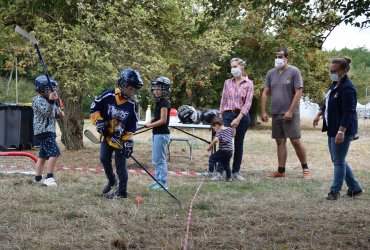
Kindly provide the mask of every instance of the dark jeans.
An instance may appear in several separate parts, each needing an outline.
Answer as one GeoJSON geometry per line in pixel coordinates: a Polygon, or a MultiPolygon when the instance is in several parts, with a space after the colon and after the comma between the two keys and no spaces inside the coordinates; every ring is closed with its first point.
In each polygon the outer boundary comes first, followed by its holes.
{"type": "Polygon", "coordinates": [[[217,172],[221,173],[221,175],[224,169],[226,172],[226,178],[231,178],[230,160],[232,156],[233,152],[229,150],[218,150],[215,153],[211,154],[210,158],[209,156],[209,166],[208,170],[209,172],[213,172],[216,165],[218,162],[218,167],[217,172]]]}
{"type": "Polygon", "coordinates": [[[126,165],[126,158],[124,152],[124,150],[115,148],[110,146],[106,141],[107,140],[103,140],[101,143],[100,154],[100,160],[103,166],[110,185],[113,185],[115,182],[115,175],[113,171],[112,162],[112,157],[113,151],[115,154],[115,159],[116,171],[118,176],[119,182],[119,193],[126,193],[127,191],[128,173],[126,165]]]}
{"type": "MultiPolygon", "coordinates": [[[[243,152],[243,148],[244,138],[249,126],[250,122],[250,120],[249,113],[247,113],[241,120],[237,128],[236,129],[236,134],[234,140],[234,156],[233,160],[232,173],[236,173],[240,171],[241,161],[242,163],[243,152]]],[[[239,113],[229,112],[224,112],[223,115],[224,126],[230,127],[231,122],[239,115],[239,113]]]]}

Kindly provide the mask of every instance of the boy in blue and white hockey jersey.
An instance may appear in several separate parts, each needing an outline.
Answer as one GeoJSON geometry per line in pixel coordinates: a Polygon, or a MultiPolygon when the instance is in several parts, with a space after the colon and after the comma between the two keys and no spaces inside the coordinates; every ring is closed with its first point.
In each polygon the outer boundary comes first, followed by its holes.
{"type": "Polygon", "coordinates": [[[127,68],[122,71],[117,84],[117,88],[107,90],[97,97],[91,105],[91,119],[101,137],[100,160],[104,168],[108,180],[108,184],[104,188],[102,192],[103,196],[109,199],[118,198],[127,198],[127,190],[128,174],[126,164],[126,159],[131,155],[133,144],[131,137],[136,130],[136,125],[138,120],[135,109],[135,102],[131,99],[143,85],[139,72],[133,69],[127,68]],[[113,151],[115,154],[115,162],[118,178],[117,180],[113,171],[112,162],[112,157],[113,151]],[[123,144],[124,148],[120,148],[123,144]]]}

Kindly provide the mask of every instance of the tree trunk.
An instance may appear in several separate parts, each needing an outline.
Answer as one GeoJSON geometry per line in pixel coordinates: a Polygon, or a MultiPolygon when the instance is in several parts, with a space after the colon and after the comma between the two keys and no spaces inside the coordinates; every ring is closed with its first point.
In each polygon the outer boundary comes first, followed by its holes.
{"type": "Polygon", "coordinates": [[[256,127],[257,125],[257,118],[258,110],[260,106],[259,104],[260,102],[254,95],[251,107],[249,111],[250,119],[250,123],[249,127],[252,128],[256,127]]]}
{"type": "Polygon", "coordinates": [[[249,127],[252,128],[256,127],[257,125],[257,112],[253,111],[255,112],[250,112],[250,123],[249,127]]]}
{"type": "Polygon", "coordinates": [[[75,95],[72,99],[68,97],[70,96],[64,95],[63,101],[64,103],[64,107],[65,117],[58,122],[62,133],[61,140],[63,144],[67,150],[78,150],[83,148],[83,127],[84,123],[82,117],[83,117],[82,110],[82,95],[77,96],[77,101],[75,95]]]}

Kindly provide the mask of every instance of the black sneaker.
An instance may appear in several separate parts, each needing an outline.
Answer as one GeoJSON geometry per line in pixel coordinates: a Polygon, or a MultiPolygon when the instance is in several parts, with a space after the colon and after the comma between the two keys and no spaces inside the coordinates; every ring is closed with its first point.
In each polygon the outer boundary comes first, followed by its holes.
{"type": "Polygon", "coordinates": [[[365,190],[361,189],[357,191],[352,191],[348,190],[347,192],[347,196],[349,196],[351,198],[357,197],[363,194],[365,190]]]}
{"type": "Polygon", "coordinates": [[[113,185],[110,185],[109,181],[108,183],[104,188],[102,192],[103,196],[104,195],[110,192],[110,191],[114,192],[118,190],[118,181],[117,179],[113,185]]]}
{"type": "Polygon", "coordinates": [[[108,193],[102,196],[106,197],[104,198],[111,199],[115,199],[126,198],[128,197],[127,192],[123,193],[121,193],[117,191],[115,192],[108,193]]]}
{"type": "Polygon", "coordinates": [[[352,139],[352,141],[358,140],[360,138],[358,134],[354,135],[354,137],[352,139]]]}
{"type": "Polygon", "coordinates": [[[340,192],[330,192],[329,194],[328,192],[328,196],[324,199],[329,200],[335,200],[339,199],[340,195],[340,192]]]}

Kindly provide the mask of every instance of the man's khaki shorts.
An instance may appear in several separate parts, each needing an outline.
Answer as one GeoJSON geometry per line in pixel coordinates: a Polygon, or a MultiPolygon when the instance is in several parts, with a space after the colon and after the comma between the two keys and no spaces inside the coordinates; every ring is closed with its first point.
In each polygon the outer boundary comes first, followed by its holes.
{"type": "Polygon", "coordinates": [[[272,138],[277,139],[285,138],[296,139],[301,137],[300,120],[300,115],[293,115],[292,120],[288,121],[283,120],[284,115],[272,115],[272,138]]]}

